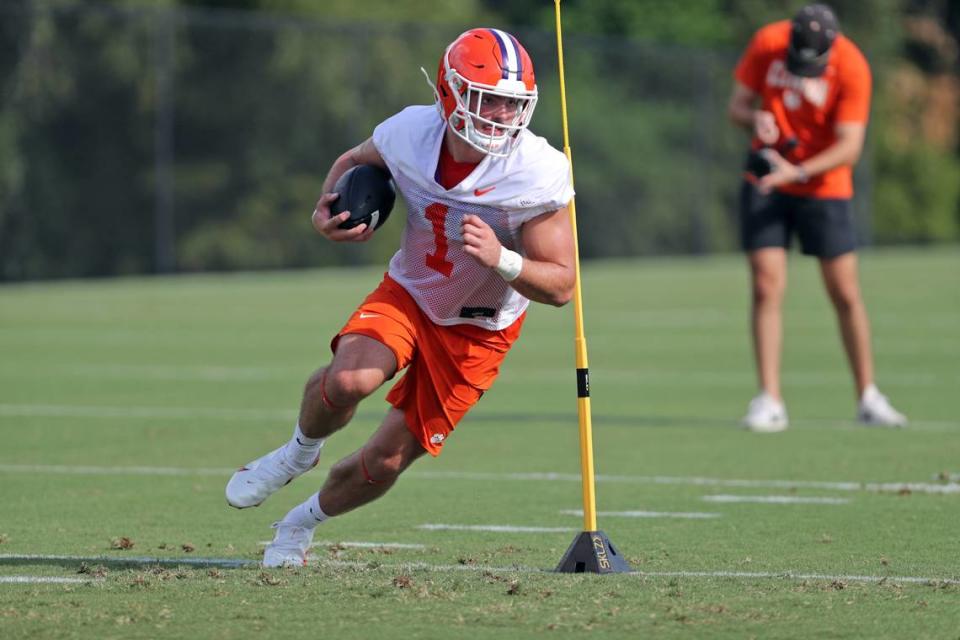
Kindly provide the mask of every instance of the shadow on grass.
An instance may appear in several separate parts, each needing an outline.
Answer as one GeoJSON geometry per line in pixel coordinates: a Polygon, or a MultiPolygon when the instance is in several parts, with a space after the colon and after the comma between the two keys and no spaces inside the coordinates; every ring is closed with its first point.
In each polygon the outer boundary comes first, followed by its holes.
{"type": "MultiPolygon", "coordinates": [[[[732,417],[629,415],[592,414],[592,422],[596,424],[647,427],[708,427],[737,428],[738,420],[732,417]]],[[[542,422],[574,424],[578,423],[578,415],[574,412],[479,412],[466,416],[464,422],[542,422]]]]}

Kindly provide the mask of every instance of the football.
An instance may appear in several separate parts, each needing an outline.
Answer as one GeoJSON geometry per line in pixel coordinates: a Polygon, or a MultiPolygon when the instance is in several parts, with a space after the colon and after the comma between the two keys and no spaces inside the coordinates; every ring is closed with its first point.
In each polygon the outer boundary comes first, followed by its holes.
{"type": "Polygon", "coordinates": [[[364,223],[376,230],[387,220],[395,202],[395,190],[389,172],[372,165],[358,165],[345,172],[336,182],[333,191],[339,194],[338,199],[333,202],[331,208],[331,215],[335,216],[345,211],[350,211],[350,217],[338,225],[340,229],[350,229],[364,223]]]}

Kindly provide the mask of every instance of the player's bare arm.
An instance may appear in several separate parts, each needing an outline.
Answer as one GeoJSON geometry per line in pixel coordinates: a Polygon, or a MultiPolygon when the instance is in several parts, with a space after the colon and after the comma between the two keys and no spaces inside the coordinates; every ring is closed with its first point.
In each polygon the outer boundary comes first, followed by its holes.
{"type": "Polygon", "coordinates": [[[845,165],[854,166],[860,158],[865,140],[866,125],[862,123],[850,122],[848,123],[840,123],[835,127],[836,139],[833,145],[825,149],[817,155],[805,160],[802,164],[807,174],[811,176],[826,172],[837,167],[845,165]]]}
{"type": "Polygon", "coordinates": [[[766,150],[765,155],[771,163],[772,171],[758,181],[758,188],[766,194],[781,185],[797,182],[802,182],[809,178],[843,165],[853,166],[859,159],[864,144],[866,125],[861,123],[839,123],[835,129],[837,138],[834,144],[797,165],[791,163],[774,150],[766,150]]]}
{"type": "MultiPolygon", "coordinates": [[[[509,282],[511,286],[522,295],[533,301],[558,306],[568,303],[573,294],[575,274],[573,237],[567,207],[563,208],[539,216],[525,223],[521,230],[521,238],[524,254],[520,275],[509,282]]],[[[499,264],[501,253],[504,249],[491,228],[478,216],[466,215],[463,225],[464,251],[488,267],[494,268],[499,264]]]]}
{"type": "Polygon", "coordinates": [[[355,166],[363,164],[374,165],[386,169],[386,164],[370,138],[345,152],[334,161],[323,183],[323,194],[317,203],[312,216],[312,224],[320,234],[329,240],[337,242],[351,241],[356,242],[364,242],[372,236],[373,230],[362,224],[350,229],[340,229],[339,224],[349,218],[350,212],[345,211],[336,216],[331,216],[330,206],[340,195],[330,192],[336,182],[346,171],[355,166]]]}
{"type": "Polygon", "coordinates": [[[754,133],[761,142],[768,145],[775,144],[780,135],[773,113],[765,110],[757,109],[757,105],[760,95],[741,83],[736,81],[728,105],[728,117],[735,124],[754,133]]]}

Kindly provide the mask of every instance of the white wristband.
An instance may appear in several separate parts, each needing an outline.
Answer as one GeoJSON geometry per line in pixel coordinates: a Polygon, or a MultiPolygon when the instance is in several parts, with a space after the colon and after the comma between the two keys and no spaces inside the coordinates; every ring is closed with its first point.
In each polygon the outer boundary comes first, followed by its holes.
{"type": "Polygon", "coordinates": [[[513,251],[501,246],[501,250],[498,264],[494,269],[504,280],[509,282],[514,280],[521,274],[523,263],[523,259],[521,255],[513,251]]]}

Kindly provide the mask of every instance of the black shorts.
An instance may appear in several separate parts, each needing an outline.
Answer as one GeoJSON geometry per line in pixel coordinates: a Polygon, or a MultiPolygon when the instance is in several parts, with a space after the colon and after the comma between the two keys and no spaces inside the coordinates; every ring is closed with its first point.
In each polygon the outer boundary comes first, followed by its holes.
{"type": "Polygon", "coordinates": [[[798,236],[803,254],[826,258],[831,258],[856,250],[856,233],[851,199],[823,199],[785,194],[775,191],[768,195],[763,195],[749,182],[743,181],[740,197],[740,231],[742,248],[748,252],[767,247],[780,247],[789,249],[794,230],[798,236]]]}

